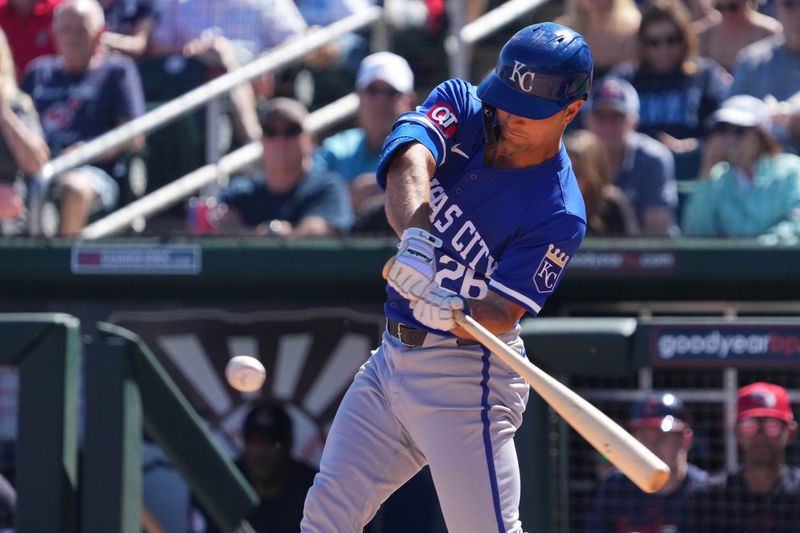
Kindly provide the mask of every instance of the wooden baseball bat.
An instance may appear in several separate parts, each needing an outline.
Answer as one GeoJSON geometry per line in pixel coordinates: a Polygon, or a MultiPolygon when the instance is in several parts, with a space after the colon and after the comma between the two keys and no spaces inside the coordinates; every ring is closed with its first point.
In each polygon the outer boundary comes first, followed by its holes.
{"type": "Polygon", "coordinates": [[[649,493],[656,492],[664,486],[670,477],[670,468],[640,442],[601,411],[572,390],[521,356],[470,316],[460,311],[454,311],[454,318],[459,325],[504,362],[508,366],[521,375],[540,396],[572,427],[642,490],[649,493]]]}

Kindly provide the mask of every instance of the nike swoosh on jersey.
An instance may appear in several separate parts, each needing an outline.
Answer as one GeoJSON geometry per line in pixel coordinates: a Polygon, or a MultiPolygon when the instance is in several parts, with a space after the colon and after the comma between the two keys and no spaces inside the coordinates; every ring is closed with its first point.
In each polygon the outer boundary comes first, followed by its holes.
{"type": "Polygon", "coordinates": [[[460,147],[460,143],[455,143],[451,148],[451,152],[453,152],[465,158],[469,158],[469,155],[462,151],[459,147],[460,147]]]}

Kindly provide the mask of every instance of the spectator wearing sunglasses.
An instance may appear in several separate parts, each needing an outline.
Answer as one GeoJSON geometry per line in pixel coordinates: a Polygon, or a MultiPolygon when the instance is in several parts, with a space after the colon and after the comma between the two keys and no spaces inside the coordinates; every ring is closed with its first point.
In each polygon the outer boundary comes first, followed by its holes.
{"type": "Polygon", "coordinates": [[[377,183],[375,175],[383,142],[391,131],[395,120],[402,114],[412,110],[416,96],[414,92],[414,75],[407,61],[400,56],[389,52],[379,52],[363,58],[356,76],[355,88],[359,98],[358,119],[359,127],[346,130],[327,138],[314,156],[315,168],[335,172],[341,175],[348,185],[354,209],[357,216],[356,231],[394,234],[386,221],[383,209],[383,194],[377,183]]]}
{"type": "Polygon", "coordinates": [[[693,533],[730,533],[734,532],[781,533],[797,532],[800,521],[800,469],[785,464],[785,449],[796,436],[796,426],[788,392],[782,387],[771,383],[758,382],[740,388],[738,394],[735,436],[741,452],[741,464],[734,472],[726,472],[713,476],[694,499],[689,512],[689,531],[693,533]]]}
{"type": "Polygon", "coordinates": [[[638,92],[641,101],[639,131],[657,139],[670,148],[675,158],[677,179],[694,179],[697,175],[700,157],[699,141],[704,135],[704,120],[722,104],[731,78],[715,61],[699,56],[697,38],[692,29],[688,11],[680,0],[655,0],[644,9],[638,36],[640,48],[638,62],[615,69],[611,74],[628,80],[638,92]]]}
{"type": "Polygon", "coordinates": [[[730,89],[729,95],[746,94],[761,99],[770,96],[781,102],[787,100],[800,89],[800,0],[775,0],[773,4],[776,18],[782,24],[783,34],[759,41],[743,49],[733,72],[734,82],[730,89]]]}
{"type": "Polygon", "coordinates": [[[738,53],[744,48],[760,40],[778,35],[782,32],[781,24],[773,18],[757,11],[757,3],[752,0],[714,0],[712,4],[714,9],[707,17],[695,24],[695,29],[699,39],[701,55],[712,58],[729,72],[733,71],[738,53]]]}
{"type": "Polygon", "coordinates": [[[277,97],[263,102],[257,110],[262,133],[262,147],[261,172],[257,175],[234,178],[219,196],[221,216],[218,227],[219,233],[260,236],[291,237],[317,237],[341,235],[349,232],[353,218],[346,186],[337,174],[312,168],[311,157],[314,147],[313,135],[303,128],[308,112],[301,102],[283,97],[277,97]]]}
{"type": "Polygon", "coordinates": [[[687,236],[745,237],[758,237],[766,242],[795,242],[800,234],[800,157],[782,152],[781,146],[772,133],[768,106],[762,101],[749,95],[738,95],[728,99],[712,117],[711,124],[712,130],[704,146],[701,178],[689,199],[683,214],[682,229],[687,236]]]}

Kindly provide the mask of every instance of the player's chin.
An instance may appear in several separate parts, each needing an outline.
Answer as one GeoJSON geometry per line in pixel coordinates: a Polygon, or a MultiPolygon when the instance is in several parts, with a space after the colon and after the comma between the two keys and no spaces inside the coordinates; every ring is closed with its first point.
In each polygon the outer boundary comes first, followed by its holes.
{"type": "Polygon", "coordinates": [[[500,140],[501,145],[508,151],[517,152],[524,151],[532,148],[532,143],[530,139],[522,136],[509,135],[507,136],[502,136],[500,140]]]}
{"type": "Polygon", "coordinates": [[[525,135],[511,131],[505,131],[501,133],[501,141],[509,145],[513,145],[524,146],[531,144],[531,140],[525,135]]]}

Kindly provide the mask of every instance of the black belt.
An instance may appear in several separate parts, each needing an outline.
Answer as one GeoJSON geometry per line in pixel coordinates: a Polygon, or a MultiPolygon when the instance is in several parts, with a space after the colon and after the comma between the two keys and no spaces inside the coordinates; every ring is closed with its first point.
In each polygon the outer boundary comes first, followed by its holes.
{"type": "Polygon", "coordinates": [[[389,334],[401,341],[404,345],[418,347],[423,345],[427,333],[426,331],[411,327],[391,318],[387,318],[386,323],[386,329],[389,334]]]}
{"type": "MultiPolygon", "coordinates": [[[[386,331],[392,336],[401,341],[405,346],[418,347],[422,346],[426,337],[428,332],[404,324],[391,318],[386,318],[386,331]]],[[[475,345],[479,342],[468,339],[459,338],[455,339],[458,346],[465,346],[475,345]]]]}

